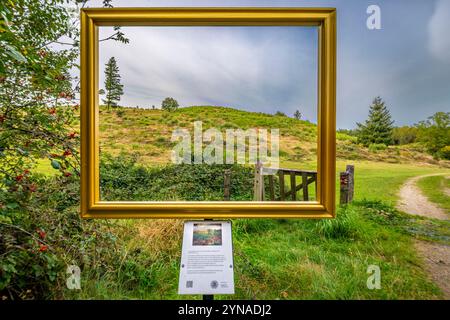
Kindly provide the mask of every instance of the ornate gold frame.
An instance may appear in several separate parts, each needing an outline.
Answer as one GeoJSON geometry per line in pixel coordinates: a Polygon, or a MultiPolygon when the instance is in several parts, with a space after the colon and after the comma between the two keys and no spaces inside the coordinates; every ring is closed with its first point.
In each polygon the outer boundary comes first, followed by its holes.
{"type": "Polygon", "coordinates": [[[333,218],[335,214],[335,163],[336,153],[335,149],[336,57],[336,10],[332,8],[107,8],[81,9],[81,199],[81,217],[86,218],[224,218],[333,218]],[[318,183],[317,202],[234,202],[230,201],[216,202],[152,202],[100,201],[99,182],[99,117],[98,92],[98,26],[317,26],[319,30],[318,133],[318,183]]]}

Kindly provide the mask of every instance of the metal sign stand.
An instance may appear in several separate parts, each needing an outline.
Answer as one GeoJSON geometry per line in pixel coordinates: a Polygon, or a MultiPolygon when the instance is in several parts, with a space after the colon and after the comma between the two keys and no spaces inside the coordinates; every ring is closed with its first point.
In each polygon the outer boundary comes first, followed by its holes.
{"type": "MultiPolygon", "coordinates": [[[[203,295],[202,298],[202,300],[207,301],[214,300],[214,295],[203,295]]],[[[204,219],[204,221],[213,221],[213,219],[204,219]]]]}
{"type": "Polygon", "coordinates": [[[185,295],[194,295],[201,296],[203,300],[214,300],[214,295],[227,294],[235,294],[234,283],[234,268],[232,238],[232,222],[228,220],[204,219],[200,220],[185,221],[184,226],[181,260],[178,287],[178,294],[185,295]]]}

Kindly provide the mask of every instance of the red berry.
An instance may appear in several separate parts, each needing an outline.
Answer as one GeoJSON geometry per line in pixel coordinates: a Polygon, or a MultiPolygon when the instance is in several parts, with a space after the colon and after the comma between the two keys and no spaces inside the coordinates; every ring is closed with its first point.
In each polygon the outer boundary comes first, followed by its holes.
{"type": "Polygon", "coordinates": [[[69,172],[64,172],[64,176],[66,177],[70,177],[72,174],[69,172]]]}
{"type": "Polygon", "coordinates": [[[42,49],[38,51],[38,55],[43,58],[44,57],[48,54],[47,53],[45,50],[42,49]]]}
{"type": "Polygon", "coordinates": [[[20,175],[16,176],[15,180],[16,178],[16,181],[20,182],[18,181],[21,181],[23,179],[23,175],[20,175]]]}
{"type": "Polygon", "coordinates": [[[40,238],[43,239],[46,237],[46,232],[42,230],[37,230],[38,233],[40,238]]]}
{"type": "Polygon", "coordinates": [[[46,245],[40,244],[39,252],[40,250],[40,252],[44,252],[47,251],[48,247],[46,245]]]}
{"type": "Polygon", "coordinates": [[[72,155],[72,152],[70,150],[66,150],[63,154],[63,156],[68,156],[72,155]]]}

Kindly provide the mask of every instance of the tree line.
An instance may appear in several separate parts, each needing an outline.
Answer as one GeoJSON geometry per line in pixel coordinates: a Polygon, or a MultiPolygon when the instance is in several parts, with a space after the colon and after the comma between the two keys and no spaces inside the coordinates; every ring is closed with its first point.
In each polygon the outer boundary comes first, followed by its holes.
{"type": "Polygon", "coordinates": [[[391,145],[401,145],[415,143],[420,143],[424,145],[428,153],[439,159],[450,159],[450,112],[437,112],[425,120],[418,123],[412,126],[395,127],[390,111],[381,97],[376,97],[369,108],[369,113],[368,117],[364,123],[357,123],[357,128],[353,130],[341,130],[339,131],[357,137],[357,143],[374,150],[383,149],[391,145]]]}

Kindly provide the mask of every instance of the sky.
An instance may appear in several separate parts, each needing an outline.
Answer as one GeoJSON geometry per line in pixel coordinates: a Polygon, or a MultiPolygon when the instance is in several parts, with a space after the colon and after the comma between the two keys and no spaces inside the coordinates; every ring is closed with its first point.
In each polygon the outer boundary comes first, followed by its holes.
{"type": "MultiPolygon", "coordinates": [[[[314,28],[222,28],[211,31],[212,28],[128,28],[124,30],[131,43],[125,46],[117,43],[102,43],[100,50],[100,66],[111,56],[117,57],[126,95],[120,103],[143,107],[159,106],[163,97],[172,96],[178,100],[182,106],[211,104],[230,106],[247,110],[271,113],[282,111],[291,116],[298,108],[310,121],[315,121],[317,86],[316,80],[317,48],[316,32],[314,28]]],[[[386,102],[397,125],[412,125],[438,111],[450,111],[450,0],[317,0],[313,1],[291,0],[180,0],[176,1],[114,0],[113,5],[132,7],[170,6],[289,7],[336,7],[338,18],[337,85],[337,128],[354,128],[356,123],[366,120],[369,106],[374,97],[381,96],[386,102]],[[366,25],[368,5],[377,4],[381,10],[381,30],[369,30],[366,25]]],[[[90,7],[98,6],[102,1],[91,1],[90,7]]]]}
{"type": "MultiPolygon", "coordinates": [[[[202,105],[227,106],[245,110],[269,113],[281,111],[292,116],[296,109],[301,110],[304,118],[315,122],[317,111],[317,80],[318,32],[317,28],[291,27],[127,27],[122,30],[129,39],[129,44],[122,44],[112,41],[102,41],[99,50],[99,64],[102,70],[110,57],[114,56],[118,62],[124,93],[119,105],[146,107],[159,106],[165,97],[174,97],[181,106],[202,105]]],[[[100,40],[115,32],[110,28],[101,28],[99,34],[100,40]]],[[[104,83],[104,72],[100,72],[100,84],[104,83]]]]}

